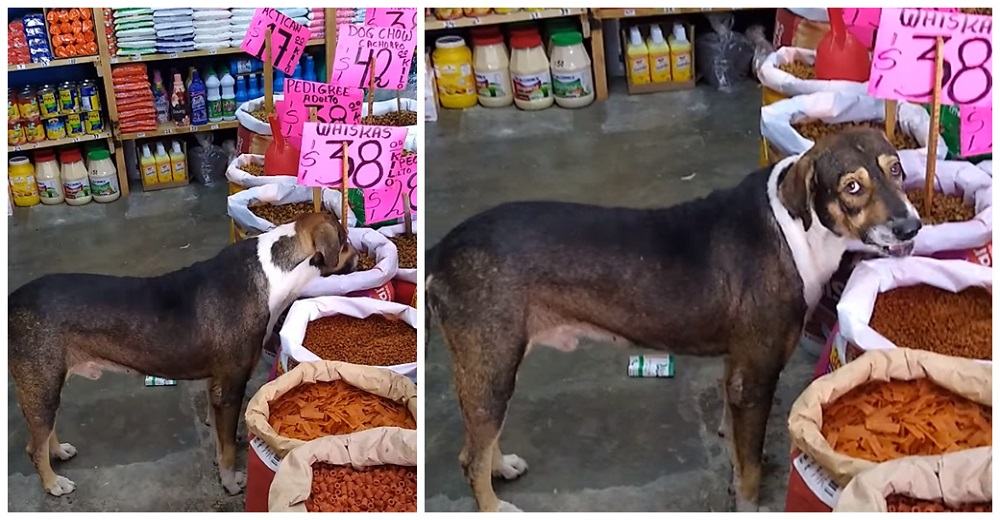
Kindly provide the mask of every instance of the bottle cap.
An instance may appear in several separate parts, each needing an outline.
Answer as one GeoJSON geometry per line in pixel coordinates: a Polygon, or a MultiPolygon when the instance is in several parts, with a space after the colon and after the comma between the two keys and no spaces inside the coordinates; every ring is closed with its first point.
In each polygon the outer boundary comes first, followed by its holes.
{"type": "Polygon", "coordinates": [[[445,36],[438,38],[435,42],[435,46],[439,48],[456,48],[464,46],[465,42],[463,38],[459,36],[445,36]]]}
{"type": "Polygon", "coordinates": [[[88,154],[88,159],[92,161],[97,160],[102,160],[110,158],[110,154],[109,150],[105,149],[97,149],[91,150],[88,154]]]}
{"type": "Polygon", "coordinates": [[[552,43],[556,46],[570,46],[583,43],[583,37],[581,33],[577,31],[571,31],[569,32],[561,32],[552,34],[552,43]]]}
{"type": "Polygon", "coordinates": [[[542,44],[540,35],[536,32],[519,32],[511,35],[511,47],[518,49],[528,49],[534,47],[538,47],[542,44]]]}
{"type": "Polygon", "coordinates": [[[630,44],[634,46],[638,46],[642,45],[642,41],[641,34],[638,27],[632,27],[630,30],[630,44]]]}
{"type": "Polygon", "coordinates": [[[651,37],[652,41],[656,44],[664,44],[664,38],[661,27],[658,25],[651,25],[651,37]]]}
{"type": "Polygon", "coordinates": [[[673,27],[673,33],[674,37],[677,41],[684,42],[688,41],[687,40],[686,32],[683,26],[679,23],[675,23],[673,27]]]}

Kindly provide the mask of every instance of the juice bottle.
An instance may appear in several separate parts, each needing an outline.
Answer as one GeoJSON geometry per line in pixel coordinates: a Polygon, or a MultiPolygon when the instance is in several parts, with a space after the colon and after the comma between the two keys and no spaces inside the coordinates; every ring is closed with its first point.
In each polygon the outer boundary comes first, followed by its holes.
{"type": "Polygon", "coordinates": [[[170,182],[173,180],[172,176],[171,163],[170,158],[166,151],[162,142],[158,142],[156,146],[156,153],[154,157],[154,161],[157,173],[158,181],[162,183],[170,182]]]}
{"type": "Polygon", "coordinates": [[[182,182],[187,179],[186,166],[186,158],[179,141],[172,141],[172,149],[169,155],[173,181],[178,182],[182,182]]]}
{"type": "Polygon", "coordinates": [[[638,27],[632,27],[630,30],[630,40],[626,51],[627,71],[630,83],[634,85],[648,84],[651,80],[649,61],[648,49],[643,41],[638,27]]]}
{"type": "Polygon", "coordinates": [[[651,76],[652,83],[663,83],[671,81],[671,49],[664,37],[661,29],[659,25],[652,25],[650,33],[650,37],[647,43],[650,64],[651,76]]]}
{"type": "Polygon", "coordinates": [[[155,159],[150,151],[148,144],[144,144],[142,148],[142,156],[140,159],[140,164],[142,179],[145,185],[150,185],[158,183],[158,172],[155,159]]]}
{"type": "Polygon", "coordinates": [[[687,39],[686,33],[683,25],[679,23],[675,23],[673,29],[673,33],[669,41],[672,76],[673,82],[682,82],[689,81],[693,78],[692,67],[692,48],[691,44],[687,39]]]}

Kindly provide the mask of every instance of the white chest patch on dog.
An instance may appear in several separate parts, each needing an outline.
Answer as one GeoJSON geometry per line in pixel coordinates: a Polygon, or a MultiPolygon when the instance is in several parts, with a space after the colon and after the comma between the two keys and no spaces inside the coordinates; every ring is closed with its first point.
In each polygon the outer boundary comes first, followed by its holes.
{"type": "Polygon", "coordinates": [[[803,296],[810,311],[817,304],[822,294],[822,288],[829,280],[838,267],[850,241],[844,237],[840,237],[822,225],[814,209],[810,206],[812,214],[812,224],[808,231],[804,229],[802,220],[793,218],[778,196],[778,182],[781,172],[792,165],[800,156],[796,155],[782,160],[773,167],[767,185],[767,192],[772,211],[792,254],[796,268],[803,283],[803,296]]]}
{"type": "Polygon", "coordinates": [[[282,237],[295,235],[295,223],[280,225],[273,230],[258,236],[257,255],[268,283],[268,307],[270,314],[270,318],[265,339],[265,343],[269,338],[280,313],[302,292],[307,283],[320,276],[320,272],[317,267],[309,265],[308,257],[300,263],[291,271],[284,271],[273,262],[271,254],[274,243],[282,237]]]}

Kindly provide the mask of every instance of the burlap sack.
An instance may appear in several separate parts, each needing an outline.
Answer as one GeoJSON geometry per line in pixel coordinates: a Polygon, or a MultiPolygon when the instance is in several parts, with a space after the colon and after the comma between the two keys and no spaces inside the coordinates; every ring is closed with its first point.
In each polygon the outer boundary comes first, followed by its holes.
{"type": "Polygon", "coordinates": [[[293,369],[261,387],[248,403],[245,418],[249,432],[254,436],[263,440],[281,459],[293,449],[305,444],[305,441],[279,436],[268,422],[270,412],[268,404],[299,385],[320,382],[329,382],[341,379],[355,387],[370,393],[384,397],[405,405],[416,421],[417,413],[416,385],[405,377],[387,369],[357,365],[332,361],[319,361],[307,363],[301,363],[293,369]]]}
{"type": "Polygon", "coordinates": [[[833,402],[852,389],[869,381],[908,380],[927,378],[944,388],[976,402],[992,407],[992,378],[991,367],[969,360],[924,351],[905,349],[870,351],[832,373],[818,378],[809,385],[792,405],[788,422],[790,438],[793,445],[817,462],[841,488],[858,474],[875,467],[876,463],[836,453],[821,433],[823,406],[833,402]]]}
{"type": "Polygon", "coordinates": [[[282,461],[269,490],[268,512],[306,512],[305,501],[310,497],[314,463],[323,462],[338,465],[350,465],[357,469],[382,465],[417,466],[417,431],[398,428],[376,428],[348,435],[324,437],[306,443],[290,451],[282,461]]]}
{"type": "Polygon", "coordinates": [[[833,512],[887,512],[886,496],[900,494],[924,500],[941,501],[949,505],[956,505],[992,501],[992,447],[982,447],[938,456],[920,457],[909,457],[884,463],[861,473],[850,482],[843,490],[833,512]]]}

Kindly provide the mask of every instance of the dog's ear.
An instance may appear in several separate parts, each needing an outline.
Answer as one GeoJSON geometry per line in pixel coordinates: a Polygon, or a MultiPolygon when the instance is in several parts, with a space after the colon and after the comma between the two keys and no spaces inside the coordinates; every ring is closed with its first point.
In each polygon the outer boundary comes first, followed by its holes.
{"type": "Polygon", "coordinates": [[[782,204],[789,212],[792,217],[802,220],[804,229],[808,230],[812,223],[812,200],[815,189],[815,181],[814,160],[809,154],[805,154],[796,161],[785,174],[778,188],[778,197],[782,204]]]}
{"type": "Polygon", "coordinates": [[[340,261],[340,255],[344,238],[342,235],[339,224],[328,220],[319,225],[313,227],[312,232],[313,243],[315,251],[309,264],[318,267],[323,275],[326,275],[337,271],[340,261]]]}

